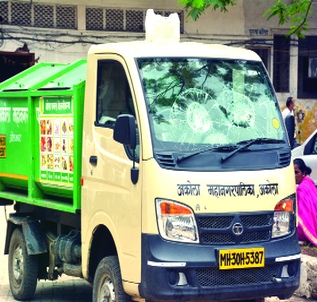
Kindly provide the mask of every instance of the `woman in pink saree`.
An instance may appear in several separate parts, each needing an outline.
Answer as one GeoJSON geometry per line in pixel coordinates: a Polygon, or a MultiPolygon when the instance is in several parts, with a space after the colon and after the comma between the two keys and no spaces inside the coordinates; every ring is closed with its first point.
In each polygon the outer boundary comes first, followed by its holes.
{"type": "Polygon", "coordinates": [[[297,227],[299,241],[309,241],[317,247],[317,189],[313,180],[309,176],[311,172],[311,168],[307,166],[303,160],[299,158],[294,160],[295,179],[297,185],[296,194],[297,192],[298,214],[298,229],[297,227]]]}

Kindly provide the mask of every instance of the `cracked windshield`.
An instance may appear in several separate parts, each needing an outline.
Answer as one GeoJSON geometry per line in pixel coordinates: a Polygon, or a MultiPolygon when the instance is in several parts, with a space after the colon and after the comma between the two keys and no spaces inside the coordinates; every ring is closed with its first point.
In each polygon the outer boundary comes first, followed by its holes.
{"type": "Polygon", "coordinates": [[[284,129],[281,125],[281,120],[278,107],[276,104],[272,90],[261,62],[253,62],[234,60],[221,60],[196,58],[190,59],[169,58],[153,59],[138,59],[144,87],[148,109],[154,147],[156,151],[161,150],[195,151],[204,147],[214,147],[235,144],[241,141],[259,138],[286,140],[284,129]]]}

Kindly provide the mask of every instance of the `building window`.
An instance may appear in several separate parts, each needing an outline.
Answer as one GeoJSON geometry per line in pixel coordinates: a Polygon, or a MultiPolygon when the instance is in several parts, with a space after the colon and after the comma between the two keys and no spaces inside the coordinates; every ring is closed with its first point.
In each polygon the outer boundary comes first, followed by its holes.
{"type": "Polygon", "coordinates": [[[105,27],[104,21],[105,19],[104,15],[105,11],[104,9],[95,7],[91,7],[93,8],[86,8],[86,30],[103,30],[105,27]]]}
{"type": "MultiPolygon", "coordinates": [[[[86,30],[100,30],[115,31],[138,32],[145,32],[144,23],[146,14],[146,10],[140,9],[132,9],[128,10],[124,9],[114,9],[106,8],[90,7],[86,7],[86,30]]],[[[177,11],[180,21],[180,33],[184,33],[184,20],[183,11],[177,11]]],[[[173,12],[167,11],[155,11],[156,14],[159,14],[165,17],[167,17],[173,12]]]]}
{"type": "Polygon", "coordinates": [[[11,25],[27,26],[31,26],[31,4],[29,3],[12,2],[11,5],[11,25]]]}
{"type": "MultiPolygon", "coordinates": [[[[46,3],[47,4],[14,0],[0,1],[0,15],[3,19],[1,23],[6,24],[20,26],[28,26],[44,28],[73,29],[77,29],[77,5],[61,5],[46,3]]],[[[114,8],[92,7],[86,7],[86,30],[110,31],[119,32],[136,32],[145,33],[144,23],[146,14],[146,9],[126,9],[114,8]]],[[[180,34],[184,33],[184,11],[177,11],[180,21],[180,34]]],[[[155,13],[166,17],[175,12],[162,10],[160,11],[155,11],[155,13]]]]}
{"type": "Polygon", "coordinates": [[[298,43],[298,50],[299,48],[298,55],[298,98],[317,98],[317,36],[306,36],[305,39],[299,39],[298,43]]]}
{"type": "Polygon", "coordinates": [[[247,49],[251,50],[258,54],[266,68],[269,73],[270,61],[269,62],[270,55],[270,50],[267,48],[257,48],[247,47],[247,49]]]}
{"type": "Polygon", "coordinates": [[[76,6],[67,5],[56,5],[56,27],[62,29],[75,29],[77,28],[76,15],[76,6]]]}
{"type": "Polygon", "coordinates": [[[111,31],[123,31],[124,29],[124,14],[123,10],[117,9],[107,9],[106,12],[106,30],[111,31]]]}
{"type": "Polygon", "coordinates": [[[43,4],[28,2],[22,2],[10,1],[2,2],[0,1],[0,14],[3,19],[2,24],[7,24],[21,26],[28,26],[46,28],[73,29],[77,29],[77,6],[73,5],[63,5],[47,4],[43,4]]]}
{"type": "Polygon", "coordinates": [[[8,24],[8,2],[1,2],[0,0],[0,15],[3,19],[1,23],[2,24],[8,24]]]}
{"type": "Polygon", "coordinates": [[[289,92],[289,86],[290,64],[290,39],[283,35],[274,35],[274,45],[273,66],[274,70],[273,71],[273,84],[276,92],[289,92]]]}
{"type": "Polygon", "coordinates": [[[49,28],[53,28],[54,26],[54,9],[52,5],[47,5],[35,4],[34,7],[34,26],[36,27],[49,28]]]}
{"type": "Polygon", "coordinates": [[[144,15],[143,11],[137,10],[128,10],[126,13],[126,30],[132,32],[144,32],[144,15]]]}

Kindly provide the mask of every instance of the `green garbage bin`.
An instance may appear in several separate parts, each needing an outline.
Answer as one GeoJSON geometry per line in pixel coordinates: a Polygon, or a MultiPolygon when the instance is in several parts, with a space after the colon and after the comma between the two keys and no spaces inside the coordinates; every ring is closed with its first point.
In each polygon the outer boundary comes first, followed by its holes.
{"type": "Polygon", "coordinates": [[[40,63],[1,83],[0,84],[0,199],[2,194],[12,194],[12,200],[28,203],[70,212],[75,212],[80,209],[80,187],[82,136],[82,120],[86,72],[86,60],[80,60],[70,64],[40,63]]]}

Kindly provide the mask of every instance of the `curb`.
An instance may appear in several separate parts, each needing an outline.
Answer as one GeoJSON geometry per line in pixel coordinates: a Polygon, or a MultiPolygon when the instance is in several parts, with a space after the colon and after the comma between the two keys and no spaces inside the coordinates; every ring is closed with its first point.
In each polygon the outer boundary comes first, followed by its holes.
{"type": "Polygon", "coordinates": [[[296,290],[295,295],[299,297],[303,297],[309,299],[317,299],[317,258],[312,256],[302,254],[301,257],[300,285],[298,289],[296,290]]]}

